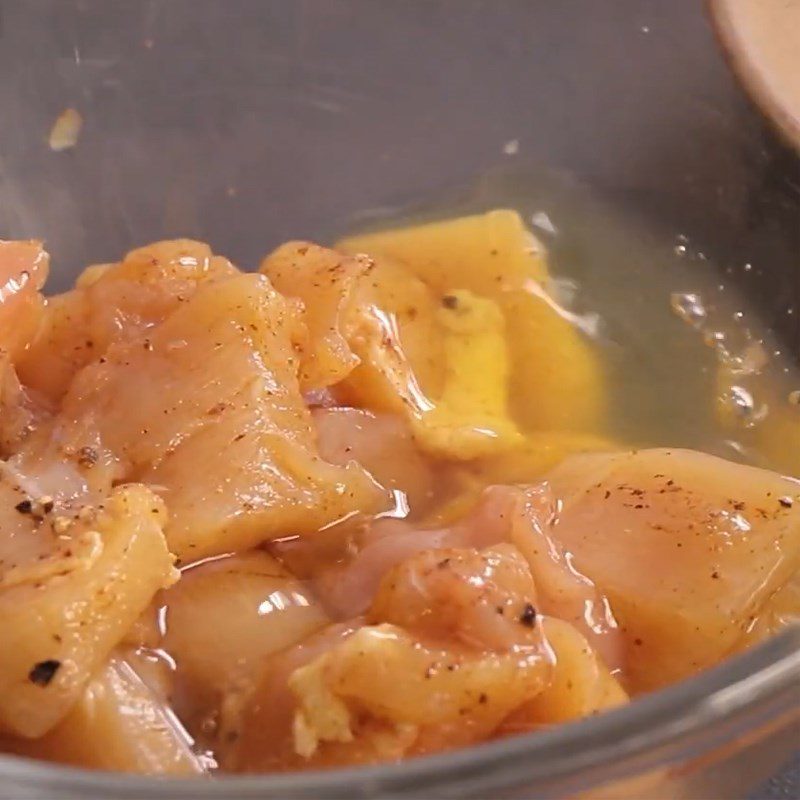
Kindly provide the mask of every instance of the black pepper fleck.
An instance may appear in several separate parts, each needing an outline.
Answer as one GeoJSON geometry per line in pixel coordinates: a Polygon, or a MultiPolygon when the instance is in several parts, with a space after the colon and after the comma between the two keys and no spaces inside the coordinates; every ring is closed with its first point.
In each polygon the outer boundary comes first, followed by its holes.
{"type": "Polygon", "coordinates": [[[447,295],[442,297],[442,305],[446,308],[451,309],[456,309],[458,306],[458,297],[451,295],[447,295]]]}
{"type": "Polygon", "coordinates": [[[533,627],[537,616],[536,608],[530,603],[526,603],[519,618],[520,623],[528,627],[533,627]]]}
{"type": "Polygon", "coordinates": [[[88,467],[94,466],[97,462],[99,457],[96,449],[89,446],[82,446],[78,452],[78,462],[81,466],[88,467]]]}
{"type": "Polygon", "coordinates": [[[31,682],[39,686],[45,687],[51,682],[61,665],[61,661],[51,659],[36,663],[30,671],[28,677],[31,682]]]}

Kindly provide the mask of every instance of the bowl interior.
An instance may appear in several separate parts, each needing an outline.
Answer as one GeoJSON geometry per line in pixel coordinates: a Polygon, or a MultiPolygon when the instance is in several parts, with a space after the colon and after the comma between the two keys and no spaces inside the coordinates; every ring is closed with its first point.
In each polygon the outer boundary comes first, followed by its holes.
{"type": "Polygon", "coordinates": [[[607,7],[575,0],[558,3],[467,1],[454,12],[452,3],[339,0],[323,4],[274,0],[172,0],[168,3],[109,3],[104,0],[42,0],[3,4],[0,20],[0,108],[0,221],[3,236],[43,236],[54,255],[56,281],[65,287],[84,264],[114,259],[129,248],[149,240],[180,235],[204,239],[242,265],[252,267],[271,246],[290,237],[328,238],[360,215],[384,213],[471,180],[490,169],[532,163],[566,171],[625,213],[634,213],[668,241],[682,233],[734,274],[786,339],[800,345],[800,316],[785,313],[798,300],[797,253],[800,248],[800,167],[743,99],[722,58],[700,7],[649,0],[620,0],[607,7]],[[57,153],[47,147],[47,136],[57,115],[68,106],[77,109],[85,120],[77,148],[57,153]],[[745,273],[741,267],[750,261],[761,269],[745,273]]]}
{"type": "Polygon", "coordinates": [[[389,215],[424,199],[442,197],[488,173],[546,168],[577,182],[621,214],[632,215],[670,247],[681,234],[720,265],[759,306],[763,317],[800,357],[800,164],[746,100],[724,62],[699,4],[641,0],[617,0],[613,3],[451,0],[334,0],[324,3],[277,0],[178,0],[132,3],[97,0],[44,0],[0,4],[0,237],[44,237],[54,258],[53,287],[65,288],[85,264],[112,260],[131,247],[159,238],[186,236],[203,239],[244,267],[253,267],[272,246],[291,237],[329,239],[345,228],[389,215]],[[78,109],[85,122],[76,148],[55,153],[46,144],[57,114],[69,107],[78,109]]]}

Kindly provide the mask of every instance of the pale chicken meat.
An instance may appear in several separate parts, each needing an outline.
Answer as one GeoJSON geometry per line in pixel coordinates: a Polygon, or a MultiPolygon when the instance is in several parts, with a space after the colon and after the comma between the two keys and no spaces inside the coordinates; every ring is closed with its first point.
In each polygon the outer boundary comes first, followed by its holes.
{"type": "MultiPolygon", "coordinates": [[[[38,241],[0,242],[0,752],[88,768],[188,778],[223,772],[279,772],[393,762],[582,720],[707,669],[800,619],[800,482],[690,450],[632,450],[614,416],[620,406],[614,360],[559,301],[545,250],[514,211],[503,210],[346,238],[334,249],[296,240],[267,255],[257,273],[244,273],[200,242],[182,239],[155,243],[83,271],[70,291],[47,299],[41,294],[50,259],[38,241]]],[[[796,420],[784,411],[780,429],[794,442],[796,420]]]]}
{"type": "Polygon", "coordinates": [[[166,534],[171,549],[184,561],[246,548],[275,537],[314,530],[356,510],[375,511],[384,503],[385,494],[355,461],[341,467],[326,463],[317,454],[311,417],[299,391],[293,341],[302,333],[295,307],[275,292],[263,275],[241,275],[201,289],[159,325],[133,339],[112,345],[103,357],[78,373],[63,401],[56,437],[76,450],[98,441],[119,459],[121,476],[156,486],[171,511],[166,534]],[[208,469],[216,461],[221,469],[208,469]]]}
{"type": "Polygon", "coordinates": [[[367,526],[345,531],[341,541],[331,542],[331,536],[317,536],[276,543],[273,551],[295,571],[309,575],[316,594],[334,617],[344,619],[362,614],[368,609],[385,574],[402,561],[421,552],[444,547],[486,547],[508,540],[507,514],[514,503],[515,490],[489,488],[470,515],[448,527],[429,527],[390,517],[376,520],[367,526]],[[339,551],[331,554],[334,547],[339,551]]]}
{"type": "Polygon", "coordinates": [[[559,722],[581,719],[624,704],[629,700],[628,695],[603,659],[576,627],[556,617],[545,617],[542,622],[543,630],[554,657],[555,663],[552,680],[536,697],[521,706],[505,719],[502,726],[504,732],[518,732],[537,728],[559,722]]]}
{"type": "Polygon", "coordinates": [[[79,767],[137,773],[182,776],[200,775],[206,773],[206,765],[193,749],[193,741],[167,704],[158,698],[129,664],[118,656],[112,656],[90,681],[65,718],[47,734],[37,739],[26,739],[0,736],[0,747],[9,752],[30,757],[46,759],[79,767]]]}
{"type": "Polygon", "coordinates": [[[308,389],[337,384],[335,391],[345,401],[396,413],[406,418],[422,448],[434,456],[467,460],[477,456],[507,451],[521,445],[524,439],[507,413],[508,356],[502,314],[494,301],[454,287],[451,292],[437,299],[420,279],[392,264],[358,254],[351,257],[306,243],[288,243],[269,256],[261,266],[279,290],[301,299],[311,338],[305,347],[300,369],[308,389]]]}
{"type": "Polygon", "coordinates": [[[265,552],[253,551],[244,554],[219,558],[184,571],[180,582],[161,594],[157,601],[164,631],[163,639],[157,643],[174,661],[172,696],[174,706],[193,732],[202,737],[209,723],[240,695],[249,691],[260,664],[267,656],[303,640],[328,623],[328,617],[308,589],[265,552]]]}
{"type": "Polygon", "coordinates": [[[402,400],[394,393],[386,391],[385,382],[380,373],[385,364],[371,363],[368,339],[372,338],[372,331],[381,331],[394,337],[401,351],[395,354],[413,366],[415,384],[420,392],[436,394],[441,386],[441,344],[435,319],[437,304],[425,284],[404,271],[361,254],[351,256],[307,242],[288,242],[265,258],[261,268],[280,292],[303,301],[309,336],[302,349],[300,378],[304,388],[318,388],[336,385],[336,391],[346,398],[368,398],[370,407],[396,411],[402,408],[402,400]]]}
{"type": "Polygon", "coordinates": [[[800,482],[696,452],[676,449],[635,451],[611,455],[574,456],[550,473],[548,480],[563,504],[552,535],[571,555],[572,562],[606,594],[618,620],[624,643],[626,684],[635,691],[658,688],[713,665],[735,648],[773,593],[780,589],[800,567],[800,482]]]}
{"type": "Polygon", "coordinates": [[[427,550],[406,560],[385,575],[364,623],[334,628],[321,653],[310,653],[311,658],[293,658],[288,676],[285,663],[267,664],[264,679],[243,715],[238,741],[229,758],[241,770],[263,769],[293,750],[293,765],[377,760],[388,754],[427,753],[484,739],[515,709],[541,692],[549,681],[554,663],[535,610],[535,586],[524,559],[511,545],[484,550],[444,549],[427,550]],[[287,708],[274,709],[264,689],[277,680],[286,680],[290,692],[291,730],[285,724],[287,708]]]}
{"type": "Polygon", "coordinates": [[[443,547],[465,547],[482,548],[505,543],[513,544],[526,559],[536,584],[541,610],[568,620],[582,630],[615,669],[620,665],[621,636],[608,599],[587,576],[578,571],[555,537],[553,525],[557,520],[557,499],[546,485],[528,488],[495,486],[486,489],[472,512],[448,527],[426,527],[394,519],[382,519],[348,538],[347,551],[339,556],[338,563],[323,569],[312,564],[315,557],[330,560],[329,544],[312,538],[278,545],[276,549],[290,563],[301,564],[317,576],[312,579],[315,590],[328,611],[337,618],[345,619],[365,612],[388,571],[406,559],[416,554],[443,547]]]}
{"type": "MultiPolygon", "coordinates": [[[[82,508],[73,519],[53,516],[47,509],[50,501],[35,505],[29,514],[44,517],[29,534],[39,538],[39,554],[26,553],[11,561],[7,551],[0,576],[0,636],[4,644],[0,658],[0,729],[27,737],[37,737],[47,732],[69,712],[91,677],[151,601],[156,591],[171,584],[177,577],[162,531],[166,513],[160,500],[144,486],[119,487],[100,506],[82,508]]],[[[12,507],[12,512],[28,516],[27,500],[12,507]]],[[[18,530],[10,535],[20,538],[26,532],[18,530]]]]}
{"type": "Polygon", "coordinates": [[[40,291],[48,275],[49,258],[39,241],[8,241],[0,240],[0,354],[9,357],[13,364],[22,357],[36,334],[43,315],[45,302],[40,291]]]}
{"type": "Polygon", "coordinates": [[[343,465],[354,460],[368,470],[379,483],[393,492],[401,514],[406,514],[413,508],[415,515],[430,509],[448,478],[447,465],[433,463],[423,455],[415,445],[411,430],[403,419],[388,413],[375,413],[362,409],[335,407],[315,409],[311,414],[317,431],[319,453],[327,462],[343,465]]]}
{"type": "Polygon", "coordinates": [[[166,318],[174,309],[187,300],[200,285],[239,273],[225,258],[213,255],[208,245],[188,240],[176,240],[157,243],[132,251],[119,263],[87,268],[72,291],[49,298],[35,337],[17,366],[24,383],[53,401],[60,400],[79,368],[102,357],[109,345],[135,337],[166,318]]]}
{"type": "Polygon", "coordinates": [[[9,356],[0,354],[0,457],[8,457],[19,449],[26,438],[37,428],[40,422],[50,416],[48,404],[40,402],[21,383],[9,356]]]}

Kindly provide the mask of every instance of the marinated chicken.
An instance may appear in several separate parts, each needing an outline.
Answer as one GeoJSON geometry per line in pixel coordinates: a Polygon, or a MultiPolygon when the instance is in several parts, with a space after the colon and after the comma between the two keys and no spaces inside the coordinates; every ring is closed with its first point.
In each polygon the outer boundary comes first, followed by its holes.
{"type": "Polygon", "coordinates": [[[545,251],[512,210],[496,212],[347,238],[333,248],[291,241],[267,256],[257,272],[243,272],[203,244],[186,240],[159,242],[127,254],[119,263],[89,266],[66,294],[43,296],[50,258],[38,241],[0,243],[0,752],[97,769],[179,776],[299,770],[392,761],[525,733],[603,712],[717,664],[800,618],[800,481],[697,451],[621,441],[611,422],[615,396],[602,345],[584,335],[550,294],[551,270],[545,251]]]}

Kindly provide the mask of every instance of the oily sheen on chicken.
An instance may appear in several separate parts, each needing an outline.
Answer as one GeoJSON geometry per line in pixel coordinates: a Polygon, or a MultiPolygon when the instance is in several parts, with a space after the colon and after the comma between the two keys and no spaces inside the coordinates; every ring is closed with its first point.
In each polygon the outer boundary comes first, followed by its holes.
{"type": "Polygon", "coordinates": [[[519,734],[604,712],[713,666],[800,617],[800,485],[793,477],[697,451],[622,441],[614,434],[615,388],[603,346],[575,327],[550,295],[551,266],[516,212],[504,210],[347,238],[332,248],[295,240],[279,247],[249,273],[197,241],[164,241],[132,251],[116,263],[88,267],[64,295],[42,294],[51,259],[39,241],[0,242],[0,640],[0,751],[88,768],[195,777],[221,772],[278,772],[395,761],[519,734]]]}

